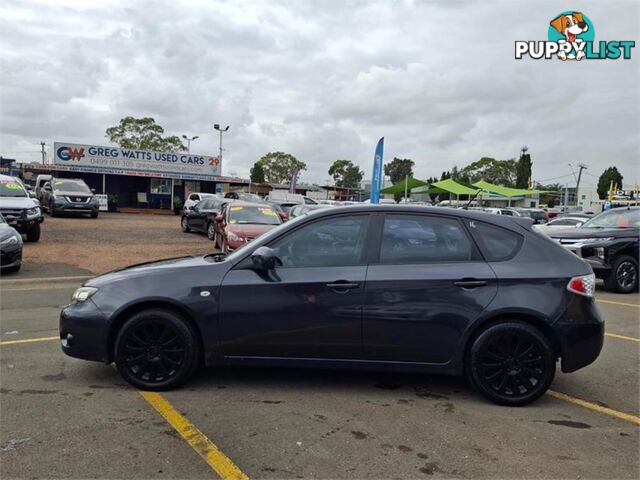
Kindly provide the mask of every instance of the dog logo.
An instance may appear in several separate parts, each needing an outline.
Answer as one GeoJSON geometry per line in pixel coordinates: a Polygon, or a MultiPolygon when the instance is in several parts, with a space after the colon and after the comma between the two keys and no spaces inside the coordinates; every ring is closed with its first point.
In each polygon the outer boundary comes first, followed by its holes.
{"type": "Polygon", "coordinates": [[[572,60],[580,61],[588,59],[605,59],[614,60],[622,58],[631,59],[631,51],[635,46],[635,41],[603,41],[595,42],[595,29],[593,23],[583,12],[573,11],[565,11],[555,16],[548,24],[548,41],[515,41],[515,57],[518,61],[526,55],[533,59],[551,59],[555,57],[563,61],[572,60]]]}
{"type": "MultiPolygon", "coordinates": [[[[593,29],[589,27],[586,17],[581,12],[570,12],[561,14],[550,22],[550,29],[562,35],[562,39],[552,38],[556,36],[552,31],[549,35],[549,41],[556,41],[559,43],[565,42],[572,46],[583,44],[585,40],[592,41],[593,37],[593,29]],[[580,37],[590,31],[591,34],[589,39],[584,39],[580,37]]],[[[562,48],[557,55],[561,60],[574,59],[580,61],[586,56],[584,50],[575,51],[573,47],[568,55],[562,48]]]]}

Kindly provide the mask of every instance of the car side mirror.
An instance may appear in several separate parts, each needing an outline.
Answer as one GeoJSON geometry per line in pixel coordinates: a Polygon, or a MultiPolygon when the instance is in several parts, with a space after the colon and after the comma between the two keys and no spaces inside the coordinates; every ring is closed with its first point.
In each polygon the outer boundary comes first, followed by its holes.
{"type": "Polygon", "coordinates": [[[223,216],[221,214],[217,214],[215,218],[215,221],[218,222],[222,222],[223,220],[223,216]]]}
{"type": "Polygon", "coordinates": [[[94,193],[95,195],[96,191],[96,190],[92,188],[93,189],[90,189],[92,193],[94,193]]]}
{"type": "Polygon", "coordinates": [[[276,268],[276,266],[282,266],[282,262],[277,256],[274,250],[270,248],[265,246],[261,246],[252,253],[251,258],[253,265],[254,269],[259,270],[272,270],[276,268]]]}

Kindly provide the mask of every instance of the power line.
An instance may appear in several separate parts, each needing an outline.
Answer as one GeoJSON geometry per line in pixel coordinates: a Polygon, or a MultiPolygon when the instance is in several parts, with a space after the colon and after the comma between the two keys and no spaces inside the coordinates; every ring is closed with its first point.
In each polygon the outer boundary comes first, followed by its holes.
{"type": "Polygon", "coordinates": [[[568,174],[556,177],[548,178],[549,179],[535,180],[539,183],[545,182],[547,181],[559,179],[567,177],[574,176],[574,175],[575,174],[572,173],[568,174]]]}

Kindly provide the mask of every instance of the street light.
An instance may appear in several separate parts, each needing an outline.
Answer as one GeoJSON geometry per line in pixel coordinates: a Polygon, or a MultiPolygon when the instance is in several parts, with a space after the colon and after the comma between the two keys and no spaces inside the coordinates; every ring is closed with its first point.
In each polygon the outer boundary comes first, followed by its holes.
{"type": "Polygon", "coordinates": [[[221,166],[222,158],[222,150],[223,152],[222,143],[222,133],[228,131],[230,127],[228,125],[224,128],[221,128],[220,124],[214,124],[214,129],[219,131],[220,135],[219,146],[219,158],[220,164],[221,166]]]}
{"type": "Polygon", "coordinates": [[[189,155],[190,153],[190,145],[191,141],[193,141],[199,138],[199,136],[194,136],[190,138],[186,135],[183,134],[182,137],[184,139],[187,141],[187,150],[189,155]]]}

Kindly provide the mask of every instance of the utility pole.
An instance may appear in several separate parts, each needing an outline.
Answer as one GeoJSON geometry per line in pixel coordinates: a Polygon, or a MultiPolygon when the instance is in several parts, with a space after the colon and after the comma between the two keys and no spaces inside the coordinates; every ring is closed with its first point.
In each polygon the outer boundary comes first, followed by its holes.
{"type": "Polygon", "coordinates": [[[45,146],[46,145],[44,141],[41,141],[40,143],[41,147],[42,163],[44,166],[46,157],[45,146]]]}
{"type": "Polygon", "coordinates": [[[220,136],[219,139],[219,156],[220,166],[222,163],[222,150],[223,152],[222,143],[222,133],[228,131],[230,127],[226,126],[225,128],[221,128],[220,124],[214,124],[214,129],[219,131],[220,136]]]}
{"type": "Polygon", "coordinates": [[[582,172],[583,170],[589,168],[583,163],[578,163],[579,171],[576,186],[576,194],[575,192],[576,198],[576,206],[578,205],[579,193],[579,189],[582,172]]]}

